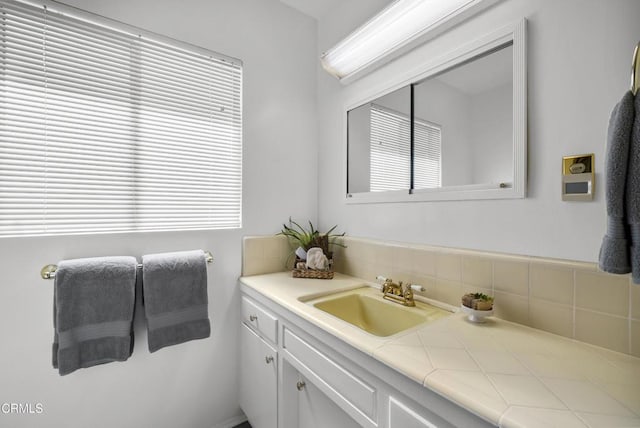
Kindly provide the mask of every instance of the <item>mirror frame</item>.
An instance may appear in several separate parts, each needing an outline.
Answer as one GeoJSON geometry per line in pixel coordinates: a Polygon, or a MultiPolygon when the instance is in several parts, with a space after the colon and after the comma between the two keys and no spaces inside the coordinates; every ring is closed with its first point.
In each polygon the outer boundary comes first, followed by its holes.
{"type": "Polygon", "coordinates": [[[382,90],[378,90],[356,100],[347,102],[343,114],[343,135],[345,159],[343,170],[343,188],[346,204],[439,201],[501,199],[521,199],[526,197],[527,171],[527,83],[526,18],[516,23],[508,25],[475,40],[417,68],[411,73],[410,77],[402,76],[401,80],[382,90]],[[501,188],[497,185],[483,184],[475,184],[426,189],[406,189],[382,192],[348,193],[348,112],[351,110],[401,88],[421,81],[455,67],[483,54],[510,43],[513,45],[513,90],[512,98],[513,120],[512,124],[513,146],[513,181],[510,187],[501,188]]]}

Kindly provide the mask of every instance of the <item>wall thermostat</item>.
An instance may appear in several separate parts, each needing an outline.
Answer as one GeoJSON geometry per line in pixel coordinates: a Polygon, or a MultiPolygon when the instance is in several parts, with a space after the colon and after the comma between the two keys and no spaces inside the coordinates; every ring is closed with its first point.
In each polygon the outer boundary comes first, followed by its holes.
{"type": "Polygon", "coordinates": [[[567,201],[588,201],[593,200],[594,187],[595,183],[594,154],[579,155],[563,157],[562,168],[562,200],[567,201]]]}

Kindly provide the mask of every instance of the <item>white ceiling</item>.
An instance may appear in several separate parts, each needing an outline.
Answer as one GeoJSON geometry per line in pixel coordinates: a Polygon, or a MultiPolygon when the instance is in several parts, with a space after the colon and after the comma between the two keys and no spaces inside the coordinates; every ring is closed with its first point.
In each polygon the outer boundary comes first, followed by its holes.
{"type": "Polygon", "coordinates": [[[283,3],[307,15],[319,20],[327,15],[329,11],[340,3],[345,0],[279,0],[283,3]]]}

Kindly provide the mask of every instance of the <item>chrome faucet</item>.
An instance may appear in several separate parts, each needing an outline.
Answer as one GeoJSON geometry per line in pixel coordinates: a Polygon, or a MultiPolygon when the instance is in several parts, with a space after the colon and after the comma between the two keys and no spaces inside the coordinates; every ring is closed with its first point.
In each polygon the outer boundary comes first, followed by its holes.
{"type": "Polygon", "coordinates": [[[390,279],[379,276],[376,278],[384,281],[382,288],[383,298],[401,304],[405,306],[414,307],[415,305],[413,289],[418,289],[422,290],[422,286],[410,285],[403,285],[403,281],[400,281],[396,284],[390,279]]]}

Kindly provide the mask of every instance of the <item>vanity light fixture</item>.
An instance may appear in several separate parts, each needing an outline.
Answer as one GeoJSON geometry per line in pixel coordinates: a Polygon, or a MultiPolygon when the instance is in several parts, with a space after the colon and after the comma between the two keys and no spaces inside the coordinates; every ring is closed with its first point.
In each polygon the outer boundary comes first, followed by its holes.
{"type": "Polygon", "coordinates": [[[396,0],[332,48],[322,54],[321,61],[323,68],[344,83],[348,83],[358,77],[412,49],[499,0],[396,0]]]}

